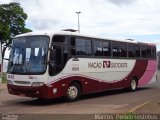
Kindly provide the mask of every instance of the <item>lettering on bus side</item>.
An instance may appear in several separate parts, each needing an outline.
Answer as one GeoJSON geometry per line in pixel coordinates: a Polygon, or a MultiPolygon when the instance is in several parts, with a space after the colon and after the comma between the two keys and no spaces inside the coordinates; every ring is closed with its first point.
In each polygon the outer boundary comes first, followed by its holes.
{"type": "Polygon", "coordinates": [[[72,67],[72,71],[79,71],[79,67],[72,67]]]}
{"type": "Polygon", "coordinates": [[[79,71],[79,64],[74,64],[76,63],[72,64],[72,71],[79,71]]]}
{"type": "Polygon", "coordinates": [[[88,63],[88,68],[102,68],[102,63],[97,61],[98,62],[92,62],[88,63]]]}
{"type": "Polygon", "coordinates": [[[88,68],[127,68],[127,63],[113,63],[110,61],[97,62],[99,61],[95,62],[89,62],[88,64],[88,68]]]}
{"type": "Polygon", "coordinates": [[[111,68],[127,68],[127,63],[111,63],[111,68]]]}

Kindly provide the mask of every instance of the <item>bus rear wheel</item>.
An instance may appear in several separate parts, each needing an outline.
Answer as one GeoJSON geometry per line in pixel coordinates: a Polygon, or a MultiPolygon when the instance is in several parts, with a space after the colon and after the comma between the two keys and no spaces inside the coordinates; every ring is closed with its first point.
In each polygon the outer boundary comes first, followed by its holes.
{"type": "Polygon", "coordinates": [[[136,79],[132,79],[130,85],[130,91],[136,91],[137,87],[137,80],[136,79]]]}
{"type": "Polygon", "coordinates": [[[66,100],[70,102],[72,102],[76,101],[79,97],[80,96],[81,88],[79,84],[77,83],[71,83],[68,88],[67,91],[66,100]]]}

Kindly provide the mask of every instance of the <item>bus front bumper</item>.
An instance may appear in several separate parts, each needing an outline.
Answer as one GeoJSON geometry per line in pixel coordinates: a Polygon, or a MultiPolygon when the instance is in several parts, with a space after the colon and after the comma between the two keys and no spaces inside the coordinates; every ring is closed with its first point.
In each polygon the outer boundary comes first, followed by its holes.
{"type": "Polygon", "coordinates": [[[19,86],[8,84],[7,85],[9,94],[15,95],[28,97],[39,98],[49,99],[50,97],[48,94],[48,87],[45,85],[39,87],[27,86],[19,86]]]}

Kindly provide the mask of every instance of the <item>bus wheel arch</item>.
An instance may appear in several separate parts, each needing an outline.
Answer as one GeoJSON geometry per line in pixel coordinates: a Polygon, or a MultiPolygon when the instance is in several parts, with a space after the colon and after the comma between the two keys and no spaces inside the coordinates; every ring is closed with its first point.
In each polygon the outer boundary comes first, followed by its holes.
{"type": "Polygon", "coordinates": [[[76,101],[80,96],[80,95],[82,92],[82,86],[80,82],[81,81],[75,80],[73,81],[69,84],[66,92],[66,96],[65,97],[67,101],[72,102],[76,101]]]}

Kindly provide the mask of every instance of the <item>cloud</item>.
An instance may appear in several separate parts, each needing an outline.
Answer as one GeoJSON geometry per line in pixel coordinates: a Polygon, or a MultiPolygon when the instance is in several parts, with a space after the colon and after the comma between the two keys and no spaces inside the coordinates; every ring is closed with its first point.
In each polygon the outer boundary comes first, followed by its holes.
{"type": "MultiPolygon", "coordinates": [[[[77,16],[76,11],[81,11],[80,18],[80,23],[81,33],[90,34],[98,36],[118,38],[139,38],[145,40],[149,36],[153,36],[149,39],[160,39],[160,26],[159,22],[160,18],[160,1],[158,0],[101,0],[62,0],[32,0],[34,1],[28,0],[11,0],[14,2],[19,2],[24,9],[24,11],[28,14],[28,18],[26,22],[26,25],[35,31],[43,30],[59,30],[67,28],[77,29],[77,16]],[[144,37],[143,38],[140,36],[147,36],[146,38],[144,37]],[[152,37],[156,34],[156,38],[152,37]]],[[[6,0],[9,2],[10,0],[6,0]]]]}
{"type": "MultiPolygon", "coordinates": [[[[28,18],[26,22],[26,26],[34,31],[42,31],[49,30],[56,31],[68,28],[77,29],[77,16],[76,11],[81,11],[80,18],[80,25],[81,33],[85,34],[89,34],[109,38],[124,39],[131,38],[136,39],[139,41],[152,42],[160,45],[158,41],[160,41],[160,26],[159,22],[160,18],[160,0],[0,0],[0,4],[3,4],[11,2],[17,2],[21,5],[28,16],[28,18]]],[[[160,47],[157,48],[160,50],[160,47]]]]}
{"type": "Polygon", "coordinates": [[[6,4],[12,2],[12,0],[2,0],[1,2],[0,0],[0,4],[6,4]]]}
{"type": "Polygon", "coordinates": [[[128,5],[136,1],[134,0],[108,0],[109,2],[119,6],[124,5],[128,5]]]}

